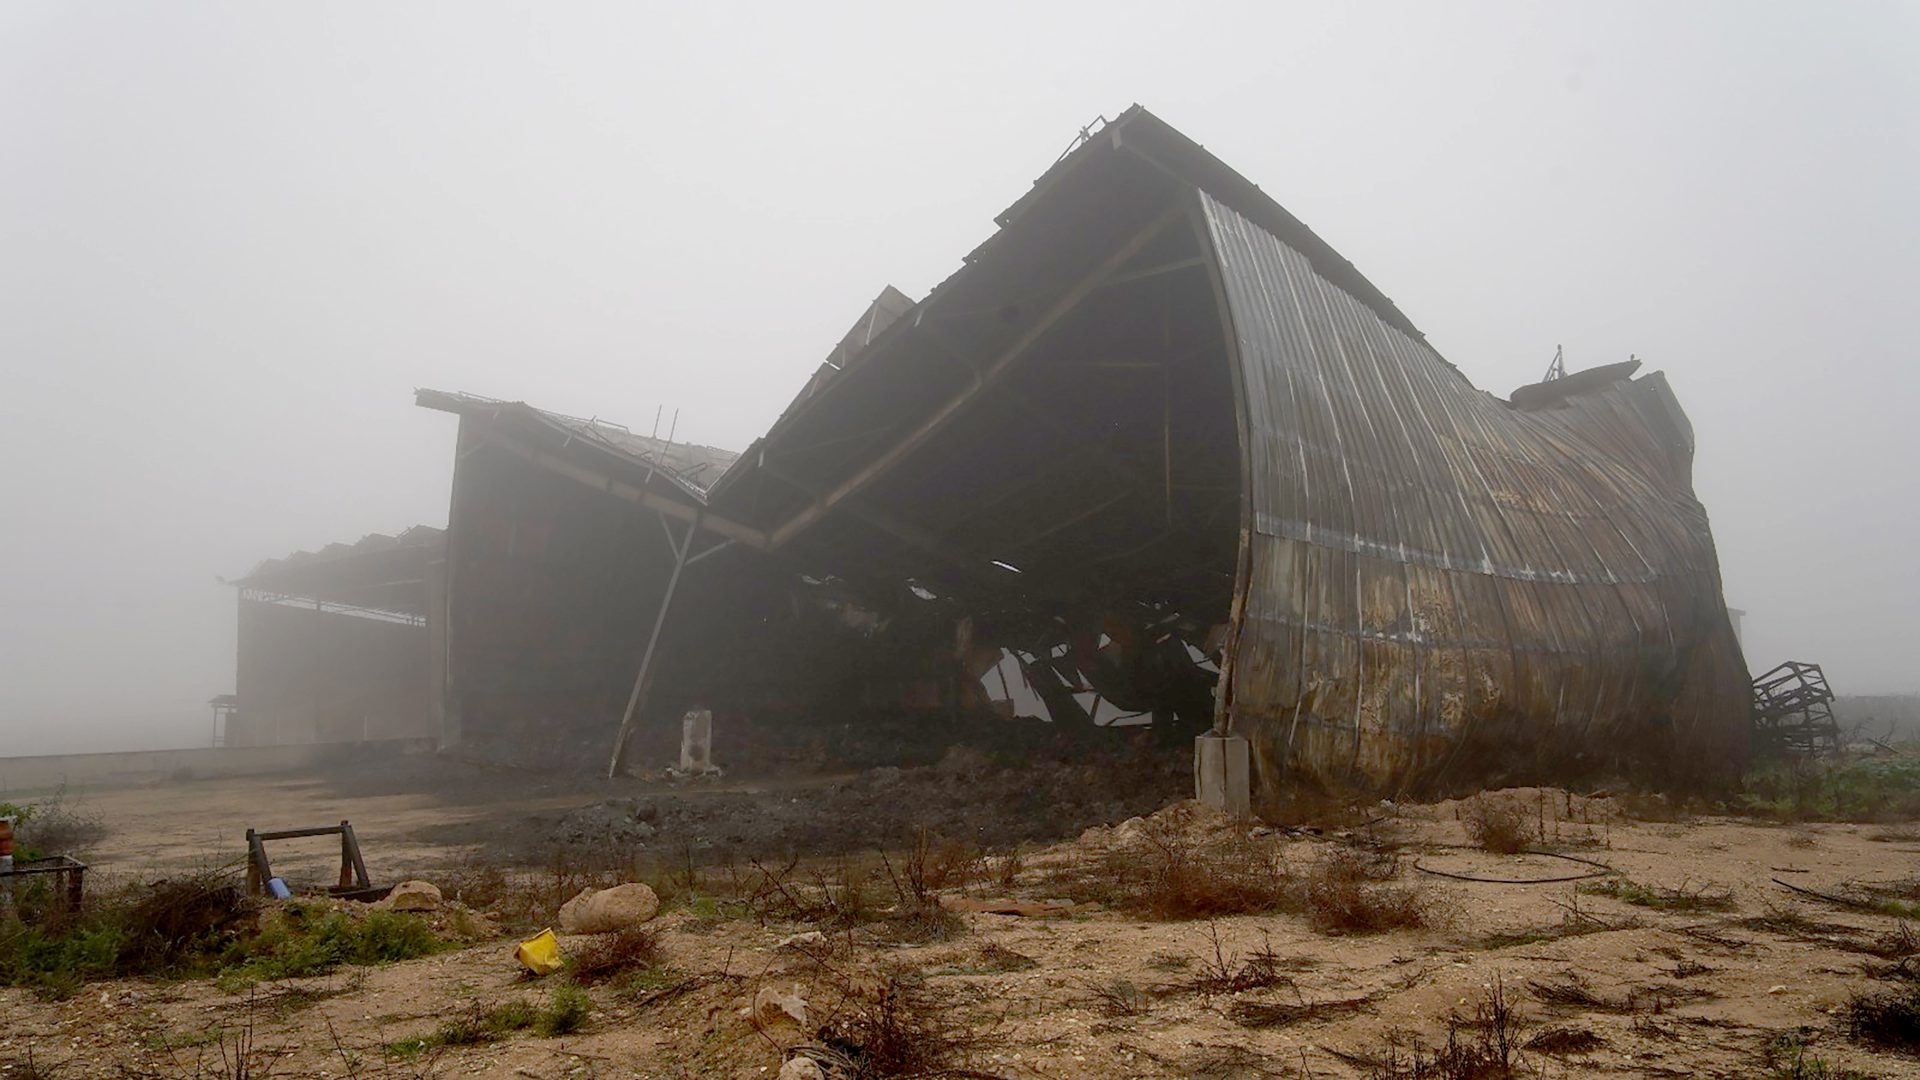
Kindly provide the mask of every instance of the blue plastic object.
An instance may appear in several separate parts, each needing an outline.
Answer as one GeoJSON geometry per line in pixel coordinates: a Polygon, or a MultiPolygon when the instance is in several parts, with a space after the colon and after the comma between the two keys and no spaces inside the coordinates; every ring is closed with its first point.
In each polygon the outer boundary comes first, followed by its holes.
{"type": "Polygon", "coordinates": [[[288,899],[291,895],[290,889],[281,877],[272,877],[266,883],[268,892],[276,899],[288,899]]]}

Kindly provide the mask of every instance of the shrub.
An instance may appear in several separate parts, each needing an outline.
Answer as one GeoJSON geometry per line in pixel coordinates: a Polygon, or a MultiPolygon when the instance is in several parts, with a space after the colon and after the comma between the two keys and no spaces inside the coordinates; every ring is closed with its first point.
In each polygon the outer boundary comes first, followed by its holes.
{"type": "Polygon", "coordinates": [[[1853,995],[1843,1009],[1843,1016],[1849,1036],[1880,1047],[1910,1051],[1920,1047],[1920,987],[1908,987],[1899,990],[1853,995]]]}
{"type": "Polygon", "coordinates": [[[253,908],[227,873],[205,873],[153,883],[125,909],[120,970],[130,973],[178,974],[204,961],[205,955],[220,952],[240,929],[253,908]]]}
{"type": "Polygon", "coordinates": [[[22,924],[0,925],[0,982],[32,989],[43,997],[58,999],[70,996],[86,981],[113,977],[118,971],[119,960],[125,941],[125,930],[116,918],[99,918],[80,925],[52,928],[22,924]]]}
{"type": "Polygon", "coordinates": [[[1773,762],[1747,775],[1740,805],[1750,812],[1786,820],[1885,821],[1920,817],[1920,757],[1905,755],[1888,758],[1872,758],[1820,767],[1803,759],[1773,762]]]}
{"type": "Polygon", "coordinates": [[[1796,1033],[1779,1035],[1766,1046],[1764,1057],[1768,1067],[1767,1080],[1875,1080],[1871,1074],[1834,1066],[1823,1059],[1809,1055],[1806,1038],[1796,1033]]]}
{"type": "Polygon", "coordinates": [[[1472,1016],[1449,1015],[1447,1043],[1429,1056],[1416,1047],[1403,1056],[1400,1047],[1389,1045],[1385,1054],[1372,1062],[1367,1075],[1370,1080],[1506,1080],[1523,1075],[1531,1075],[1520,1052],[1520,1035],[1527,1023],[1498,975],[1482,994],[1472,1016]]]}
{"type": "Polygon", "coordinates": [[[1528,848],[1532,840],[1527,812],[1516,804],[1482,795],[1468,801],[1462,810],[1462,820],[1473,843],[1488,851],[1503,854],[1516,854],[1528,848]]]}
{"type": "Polygon", "coordinates": [[[31,858],[82,850],[99,842],[107,833],[106,826],[96,817],[80,808],[63,783],[51,793],[28,806],[12,808],[0,803],[0,817],[14,812],[21,819],[17,822],[21,849],[15,855],[31,858]]]}
{"type": "Polygon", "coordinates": [[[1414,887],[1384,883],[1398,873],[1397,861],[1389,857],[1368,855],[1345,848],[1332,848],[1322,853],[1313,866],[1302,889],[1307,920],[1319,932],[1331,934],[1370,933],[1427,925],[1430,906],[1426,894],[1414,887]]]}
{"type": "Polygon", "coordinates": [[[539,1023],[542,1012],[526,1000],[515,998],[484,1009],[477,1001],[462,1015],[444,1022],[429,1035],[409,1037],[387,1044],[386,1053],[399,1057],[411,1057],[446,1047],[479,1045],[505,1038],[539,1023]]]}
{"type": "Polygon", "coordinates": [[[946,1006],[919,976],[898,968],[882,971],[876,985],[857,987],[850,983],[842,988],[847,996],[822,1030],[822,1041],[844,1053],[850,1074],[859,1078],[983,1075],[961,1068],[970,1054],[987,1043],[986,1037],[956,1021],[946,1006]]]}
{"type": "Polygon", "coordinates": [[[578,985],[562,984],[555,988],[549,1005],[539,1013],[534,1022],[535,1029],[543,1036],[554,1037],[574,1032],[583,1027],[591,1012],[592,1004],[590,995],[578,985]]]}
{"type": "Polygon", "coordinates": [[[41,924],[0,923],[0,984],[28,987],[51,998],[69,995],[86,981],[129,975],[180,977],[220,976],[223,990],[236,991],[256,981],[324,974],[343,964],[370,965],[409,959],[437,951],[442,944],[425,922],[413,915],[379,911],[362,914],[291,903],[257,924],[254,905],[219,875],[198,875],[125,892],[94,896],[78,918],[41,924]]]}
{"type": "MultiPolygon", "coordinates": [[[[1217,925],[1209,924],[1211,955],[1201,954],[1195,974],[1173,985],[1173,989],[1197,993],[1209,998],[1217,994],[1237,994],[1249,991],[1294,985],[1294,981],[1287,972],[1301,970],[1301,961],[1280,956],[1273,950],[1270,940],[1263,941],[1262,947],[1244,955],[1226,950],[1219,936],[1217,925]]],[[[1181,966],[1196,967],[1188,959],[1181,966]]]]}
{"type": "MultiPolygon", "coordinates": [[[[35,922],[0,922],[0,984],[29,987],[46,996],[66,996],[86,981],[124,975],[190,976],[208,973],[248,927],[249,904],[224,874],[201,874],[136,889],[90,894],[81,912],[74,917],[55,904],[35,922]]],[[[31,897],[15,895],[24,914],[31,897]]]]}
{"type": "Polygon", "coordinates": [[[1290,878],[1271,850],[1249,839],[1240,831],[1201,835],[1176,823],[1150,822],[1141,845],[1111,852],[1094,870],[1094,876],[1067,883],[1070,896],[1099,900],[1120,909],[1162,919],[1198,919],[1229,915],[1270,913],[1288,908],[1292,892],[1290,878]]]}
{"type": "Polygon", "coordinates": [[[372,965],[416,958],[438,951],[442,944],[423,920],[408,914],[374,910],[359,918],[347,912],[291,903],[273,915],[256,937],[232,945],[224,955],[221,976],[226,989],[236,989],[251,982],[326,974],[343,964],[372,965]]]}

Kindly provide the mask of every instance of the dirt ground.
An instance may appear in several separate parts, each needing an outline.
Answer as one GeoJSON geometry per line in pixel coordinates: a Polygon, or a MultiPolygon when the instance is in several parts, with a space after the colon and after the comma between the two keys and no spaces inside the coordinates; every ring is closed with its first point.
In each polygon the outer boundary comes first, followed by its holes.
{"type": "MultiPolygon", "coordinates": [[[[972,749],[953,749],[933,766],[681,781],[522,771],[422,755],[355,762],[316,772],[276,776],[158,782],[119,790],[75,790],[65,795],[81,813],[106,825],[107,835],[85,854],[107,874],[138,877],[225,865],[244,857],[246,829],[274,830],[351,820],[374,877],[395,881],[479,856],[500,863],[543,866],[560,857],[616,852],[646,861],[700,862],[840,854],[908,842],[922,826],[992,848],[1071,837],[1088,827],[1153,811],[1190,793],[1188,766],[1171,755],[1044,756],[1007,770],[972,749]]],[[[277,844],[270,850],[276,870],[314,882],[330,878],[338,866],[337,847],[318,839],[277,844]]],[[[31,792],[5,796],[32,802],[31,792]]]]}
{"type": "MultiPolygon", "coordinates": [[[[1059,896],[1064,869],[1099,867],[1154,825],[1128,818],[1169,800],[1151,786],[1122,796],[1093,791],[1045,827],[1069,840],[1025,846],[1016,868],[989,854],[989,871],[948,892],[964,929],[932,944],[902,945],[864,931],[836,931],[820,944],[780,947],[813,925],[697,903],[670,908],[655,921],[674,978],[647,994],[594,988],[594,1011],[583,1030],[551,1039],[523,1032],[497,1042],[399,1058],[386,1048],[472,1010],[516,998],[544,1002],[551,983],[525,977],[511,957],[516,935],[431,957],[226,993],[210,982],[110,981],[59,1003],[0,989],[0,1075],[24,1077],[27,1050],[43,1075],[69,1077],[235,1076],[219,1055],[247,1032],[254,1077],[775,1077],[798,1032],[760,1029],[741,1014],[762,988],[799,994],[816,1025],[889,970],[909,971],[947,1029],[967,1035],[970,1075],[1013,1078],[1206,1077],[1365,1077],[1381,1073],[1392,1046],[1445,1044],[1449,1017],[1469,1017],[1497,981],[1519,1009],[1522,1076],[1792,1077],[1766,1049],[1788,1035],[1832,1067],[1875,1077],[1920,1077],[1920,1061],[1849,1040],[1837,1014],[1854,993],[1902,985],[1868,973],[1904,920],[1827,903],[1778,883],[1819,892],[1920,877],[1920,832],[1897,826],[1816,824],[1787,827],[1717,816],[1652,822],[1625,814],[1615,800],[1528,789],[1500,794],[1532,821],[1535,841],[1611,869],[1611,877],[1519,884],[1601,870],[1550,855],[1497,855],[1471,846],[1458,803],[1376,807],[1346,829],[1297,830],[1207,821],[1302,872],[1332,846],[1362,843],[1398,859],[1393,885],[1415,890],[1429,907],[1428,926],[1379,933],[1327,935],[1296,913],[1158,922],[1091,904],[1036,905],[1020,916],[971,910],[1059,896]],[[1714,899],[1698,908],[1645,906],[1579,889],[1609,880],[1714,899]],[[1205,989],[1207,973],[1261,956],[1278,975],[1255,989],[1205,989]],[[1525,1047],[1549,1032],[1577,1051],[1525,1047]]],[[[890,810],[961,836],[975,828],[983,852],[999,851],[1011,834],[981,829],[941,792],[992,787],[979,761],[950,761],[932,771],[822,778],[791,786],[734,782],[698,788],[497,775],[428,758],[355,774],[186,783],[83,795],[82,805],[109,829],[89,858],[108,873],[133,878],[234,860],[244,829],[353,820],[377,877],[431,876],[490,852],[533,864],[599,822],[623,843],[690,850],[703,835],[716,858],[852,842],[890,810]],[[756,805],[768,824],[756,830],[739,824],[756,805]]],[[[1037,799],[1056,798],[1076,775],[1046,769],[1013,785],[1037,799]]],[[[299,865],[317,877],[332,873],[323,849],[299,865]]]]}

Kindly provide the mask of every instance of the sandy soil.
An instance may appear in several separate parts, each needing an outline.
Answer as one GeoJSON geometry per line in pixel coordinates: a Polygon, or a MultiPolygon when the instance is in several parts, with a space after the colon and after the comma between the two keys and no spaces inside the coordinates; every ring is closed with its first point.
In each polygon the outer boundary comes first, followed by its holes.
{"type": "MultiPolygon", "coordinates": [[[[1366,832],[1400,845],[1400,883],[1425,890],[1438,918],[1426,929],[1330,938],[1293,915],[1156,922],[1099,909],[1032,917],[966,913],[964,934],[936,944],[902,948],[855,936],[816,957],[777,944],[806,925],[668,912],[656,922],[683,991],[650,1002],[596,987],[594,1014],[583,1032],[550,1040],[525,1033],[501,1042],[401,1060],[382,1048],[464,1011],[517,996],[543,1001],[550,987],[519,974],[509,938],[406,963],[260,987],[251,1001],[204,983],[108,982],[58,1004],[1,989],[0,1075],[21,1076],[26,1049],[56,1076],[224,1076],[217,1050],[251,1025],[255,1062],[277,1077],[773,1077],[795,1033],[759,1031],[740,1012],[760,987],[798,990],[816,1022],[873,972],[893,964],[918,972],[947,1020],[981,1038],[970,1067],[1005,1078],[1364,1076],[1390,1040],[1442,1043],[1450,1014],[1468,1014],[1496,978],[1514,994],[1529,1038],[1554,1028],[1591,1032],[1600,1042],[1585,1054],[1524,1051],[1529,1075],[1767,1077],[1766,1045],[1796,1031],[1815,1057],[1877,1077],[1920,1077],[1920,1059],[1875,1051],[1847,1039],[1835,1015],[1852,993],[1897,985],[1865,974],[1869,949],[1901,920],[1837,907],[1784,889],[1774,879],[1815,890],[1915,877],[1920,835],[1898,828],[1829,824],[1783,827],[1719,817],[1667,822],[1628,820],[1608,800],[1578,801],[1558,792],[1521,791],[1506,797],[1538,811],[1547,838],[1644,886],[1730,891],[1730,910],[1669,912],[1575,891],[1579,883],[1501,884],[1452,880],[1426,871],[1495,878],[1557,877],[1582,867],[1539,855],[1496,856],[1470,847],[1455,803],[1382,809],[1366,832]],[[1178,988],[1221,956],[1242,958],[1259,948],[1284,959],[1290,985],[1210,995],[1178,988]],[[1245,1026],[1247,1003],[1355,1003],[1270,1027],[1245,1026]],[[1542,999],[1572,981],[1598,1000],[1583,1006],[1553,1005],[1542,999]],[[1135,1010],[1112,1009],[1109,991],[1125,983],[1135,1010]],[[1014,971],[988,945],[1034,960],[1014,971]]],[[[245,824],[338,820],[339,791],[325,781],[283,779],[197,785],[95,796],[89,805],[115,829],[94,860],[158,871],[233,849],[245,824]]],[[[350,811],[371,852],[428,866],[448,853],[410,838],[437,826],[498,820],[503,803],[359,792],[350,811]]],[[[1129,833],[1123,826],[1030,854],[1012,892],[1043,898],[1059,866],[1094,862],[1129,833]]],[[[1258,841],[1298,868],[1344,837],[1260,830],[1258,841]]],[[[532,814],[580,806],[581,795],[524,790],[504,809],[532,814]]]]}

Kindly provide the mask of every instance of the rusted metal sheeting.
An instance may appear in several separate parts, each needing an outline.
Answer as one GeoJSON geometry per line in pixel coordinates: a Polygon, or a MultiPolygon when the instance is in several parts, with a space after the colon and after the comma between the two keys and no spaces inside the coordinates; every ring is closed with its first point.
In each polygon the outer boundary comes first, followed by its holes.
{"type": "Polygon", "coordinates": [[[1663,378],[1621,381],[1526,411],[1478,390],[1434,352],[1316,273],[1303,255],[1204,192],[1199,201],[1216,253],[1242,380],[1250,508],[1244,609],[1232,665],[1231,726],[1253,740],[1263,773],[1392,790],[1473,778],[1568,776],[1633,759],[1678,781],[1738,768],[1744,752],[1745,669],[1725,611],[1710,532],[1690,484],[1691,432],[1663,378]]]}

